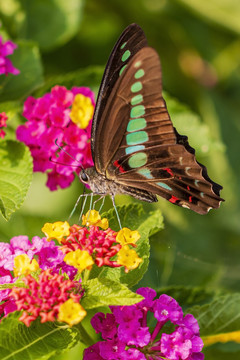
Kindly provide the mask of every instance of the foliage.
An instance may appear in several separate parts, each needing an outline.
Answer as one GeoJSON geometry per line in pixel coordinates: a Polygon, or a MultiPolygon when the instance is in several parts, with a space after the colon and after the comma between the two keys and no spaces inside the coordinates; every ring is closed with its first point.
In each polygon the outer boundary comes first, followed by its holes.
{"type": "MultiPolygon", "coordinates": [[[[137,300],[134,288],[147,285],[176,298],[186,311],[195,314],[200,324],[200,331],[206,344],[205,353],[207,359],[238,359],[240,354],[239,337],[239,301],[240,283],[239,261],[240,251],[239,240],[240,192],[238,180],[240,175],[239,154],[240,73],[239,68],[240,47],[239,38],[239,4],[232,0],[187,1],[183,0],[167,1],[144,0],[125,3],[119,0],[109,1],[56,0],[52,1],[9,0],[0,2],[1,34],[17,43],[18,48],[12,57],[13,65],[20,69],[20,76],[0,76],[0,112],[5,111],[9,117],[6,139],[0,141],[0,209],[3,216],[0,220],[0,239],[7,242],[13,236],[23,234],[30,236],[41,234],[40,229],[46,221],[66,220],[82,188],[77,179],[71,188],[53,193],[47,190],[41,174],[34,174],[32,185],[32,162],[28,148],[15,140],[15,131],[18,125],[23,123],[22,110],[23,101],[30,95],[38,97],[49,91],[54,85],[75,86],[88,86],[97,93],[107,58],[115,41],[125,26],[133,22],[139,23],[145,31],[150,45],[157,49],[162,63],[164,95],[173,122],[180,134],[185,134],[196,151],[198,161],[207,165],[210,177],[224,187],[223,196],[226,200],[218,211],[211,211],[207,216],[200,216],[161,200],[154,205],[146,204],[141,205],[130,197],[118,196],[116,203],[121,206],[119,212],[123,225],[139,230],[142,236],[140,250],[144,260],[140,267],[127,274],[117,269],[94,269],[87,285],[85,304],[89,304],[88,309],[122,302],[130,304],[137,300]]],[[[65,328],[52,324],[33,323],[29,329],[17,322],[17,314],[12,314],[1,322],[0,329],[0,347],[1,359],[78,359],[84,345],[66,352],[81,340],[88,344],[87,335],[80,326],[65,328]]],[[[114,211],[110,210],[107,215],[111,226],[117,226],[114,211]]],[[[88,318],[82,322],[90,334],[93,330],[89,327],[90,309],[88,318]]],[[[108,199],[103,209],[107,211],[111,203],[108,199]]],[[[77,223],[77,214],[71,220],[77,223]]]]}

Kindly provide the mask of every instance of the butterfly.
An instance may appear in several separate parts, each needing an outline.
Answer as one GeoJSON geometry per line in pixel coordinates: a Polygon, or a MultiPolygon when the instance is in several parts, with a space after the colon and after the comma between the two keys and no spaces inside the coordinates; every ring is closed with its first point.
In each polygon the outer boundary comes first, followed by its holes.
{"type": "Polygon", "coordinates": [[[136,24],[131,24],[123,32],[115,45],[107,63],[100,88],[93,118],[91,138],[91,150],[94,163],[94,167],[82,170],[79,175],[81,181],[89,186],[93,193],[101,196],[110,195],[116,210],[114,199],[115,194],[127,194],[144,201],[151,202],[157,202],[157,194],[173,204],[190,209],[200,214],[204,214],[213,208],[218,208],[223,200],[220,196],[221,186],[209,178],[206,167],[198,162],[195,157],[195,150],[189,145],[187,136],[181,136],[173,126],[162,93],[162,80],[160,60],[156,51],[148,46],[146,37],[141,27],[136,24]]]}

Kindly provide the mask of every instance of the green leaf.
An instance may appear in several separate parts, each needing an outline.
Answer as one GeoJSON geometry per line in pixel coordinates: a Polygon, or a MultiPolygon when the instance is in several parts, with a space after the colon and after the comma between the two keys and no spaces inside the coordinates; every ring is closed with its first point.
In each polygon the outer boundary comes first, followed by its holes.
{"type": "Polygon", "coordinates": [[[164,97],[167,103],[168,110],[174,123],[174,126],[181,135],[185,135],[188,134],[190,145],[195,149],[198,156],[205,156],[211,153],[213,150],[224,151],[224,147],[222,143],[216,140],[211,136],[210,129],[205,123],[201,122],[200,118],[197,114],[192,112],[187,106],[179,102],[175,99],[171,97],[166,93],[164,93],[164,97]]]}
{"type": "Polygon", "coordinates": [[[0,102],[21,99],[27,96],[34,90],[40,86],[43,82],[43,71],[38,48],[36,44],[24,41],[18,41],[18,47],[10,58],[16,68],[20,69],[20,75],[14,75],[10,74],[7,76],[1,76],[0,81],[0,102]]]}
{"type": "Polygon", "coordinates": [[[81,304],[86,310],[102,306],[119,305],[132,305],[142,300],[142,296],[139,295],[132,292],[125,286],[119,283],[106,278],[99,279],[95,278],[87,281],[83,284],[85,291],[84,297],[81,301],[81,304]]]}
{"type": "MultiPolygon", "coordinates": [[[[118,282],[120,282],[130,287],[138,283],[148,269],[150,248],[149,243],[149,237],[163,228],[163,218],[160,210],[153,211],[148,214],[143,210],[143,206],[140,204],[135,204],[131,204],[117,207],[121,222],[123,227],[127,227],[133,230],[138,230],[141,236],[137,243],[137,247],[136,251],[143,261],[136,269],[129,271],[129,273],[125,273],[123,268],[109,268],[105,267],[103,270],[99,269],[98,274],[94,273],[90,276],[97,276],[101,279],[108,278],[118,282]]],[[[119,226],[116,215],[115,210],[111,208],[111,210],[101,216],[103,217],[107,217],[109,221],[109,225],[111,229],[119,230],[119,226]]]]}
{"type": "Polygon", "coordinates": [[[31,1],[25,0],[21,0],[22,6],[22,10],[25,14],[24,20],[20,29],[19,30],[19,37],[37,41],[42,49],[51,49],[66,42],[77,33],[82,17],[83,0],[37,0],[31,1]]]}
{"type": "Polygon", "coordinates": [[[0,209],[4,218],[8,220],[13,212],[15,212],[22,205],[31,182],[32,176],[32,158],[29,149],[23,144],[19,142],[11,140],[8,140],[0,142],[0,209]]]}
{"type": "Polygon", "coordinates": [[[216,342],[235,341],[236,338],[240,343],[240,294],[238,293],[219,296],[217,296],[213,301],[208,304],[201,306],[196,306],[187,310],[187,312],[193,314],[197,318],[200,328],[200,332],[202,337],[206,338],[205,344],[210,345],[216,342]]]}
{"type": "Polygon", "coordinates": [[[65,74],[51,77],[45,82],[44,86],[37,90],[34,95],[37,97],[43,96],[46,92],[50,92],[52,87],[56,85],[60,85],[64,86],[69,89],[75,86],[86,86],[90,88],[97,93],[99,85],[100,85],[103,73],[104,68],[100,66],[90,66],[83,69],[65,74]]]}
{"type": "Polygon", "coordinates": [[[79,332],[76,327],[60,326],[51,322],[41,324],[39,320],[33,322],[30,327],[28,327],[19,321],[19,312],[15,312],[10,314],[0,322],[0,348],[1,360],[31,360],[43,358],[45,360],[56,354],[58,354],[74,346],[79,340],[79,332]]]}
{"type": "Polygon", "coordinates": [[[239,20],[240,14],[240,2],[233,0],[211,0],[205,1],[203,7],[203,3],[197,0],[176,0],[180,3],[188,8],[193,12],[205,20],[207,19],[214,22],[222,27],[224,27],[233,32],[240,34],[240,24],[239,20]]]}
{"type": "Polygon", "coordinates": [[[216,295],[216,291],[207,289],[202,287],[190,287],[184,286],[178,285],[180,286],[171,286],[165,287],[158,289],[157,294],[159,296],[162,294],[166,294],[172,297],[176,300],[177,300],[181,307],[186,307],[198,305],[202,305],[206,303],[208,303],[213,300],[213,299],[216,295]]]}

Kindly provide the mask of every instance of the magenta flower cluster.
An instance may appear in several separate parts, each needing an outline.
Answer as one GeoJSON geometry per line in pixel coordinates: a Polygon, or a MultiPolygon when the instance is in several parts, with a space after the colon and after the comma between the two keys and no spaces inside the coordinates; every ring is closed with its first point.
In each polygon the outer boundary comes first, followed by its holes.
{"type": "Polygon", "coordinates": [[[3,40],[1,36],[0,37],[0,75],[3,74],[7,75],[10,73],[17,75],[21,72],[20,71],[14,67],[11,61],[7,56],[11,55],[17,47],[17,45],[12,42],[13,41],[8,40],[5,42],[3,42],[3,40]]]}
{"type": "MultiPolygon", "coordinates": [[[[73,279],[77,271],[74,267],[68,265],[63,261],[64,255],[59,246],[55,245],[54,241],[47,242],[45,238],[41,238],[37,236],[33,237],[31,241],[25,236],[20,235],[12,238],[10,244],[1,242],[0,245],[0,284],[13,283],[17,280],[12,274],[14,266],[14,258],[18,255],[26,254],[30,259],[37,258],[39,266],[43,270],[53,269],[51,270],[58,274],[60,270],[68,275],[71,280],[73,279]]],[[[15,311],[17,308],[14,300],[10,295],[11,289],[0,290],[0,302],[3,302],[0,306],[0,315],[6,315],[10,312],[15,311]]]]}
{"type": "Polygon", "coordinates": [[[40,98],[28,97],[24,104],[23,116],[28,120],[24,125],[20,125],[17,130],[17,139],[25,143],[30,149],[34,163],[34,171],[47,172],[48,179],[46,184],[51,190],[55,190],[59,187],[64,188],[68,187],[74,179],[74,170],[79,174],[80,166],[89,167],[93,165],[91,154],[90,142],[91,130],[91,120],[85,129],[78,127],[70,118],[71,107],[77,94],[81,94],[90,99],[93,106],[95,105],[94,100],[94,94],[88,87],[73,87],[70,91],[62,86],[56,86],[51,89],[51,92],[46,94],[40,98]],[[62,146],[66,152],[60,151],[56,143],[56,139],[58,144],[62,146]],[[70,156],[65,153],[70,153],[70,156]]]}
{"type": "Polygon", "coordinates": [[[162,359],[175,360],[203,360],[204,356],[202,352],[203,342],[199,335],[199,327],[196,319],[191,314],[183,315],[183,311],[175,299],[165,294],[154,300],[156,293],[153,289],[147,288],[141,288],[136,292],[146,298],[137,304],[130,306],[110,306],[112,313],[105,314],[99,313],[95,314],[91,321],[92,325],[97,333],[101,333],[103,341],[100,341],[86,349],[84,355],[84,360],[103,360],[107,359],[116,360],[158,360],[162,359]],[[156,324],[152,332],[147,324],[149,317],[149,313],[153,313],[156,324]],[[171,333],[171,327],[165,327],[166,323],[171,323],[174,329],[171,333]]]}
{"type": "Polygon", "coordinates": [[[8,118],[5,112],[1,112],[3,113],[0,113],[0,138],[4,138],[6,134],[4,130],[1,128],[6,127],[7,127],[6,122],[8,119],[8,118]]]}

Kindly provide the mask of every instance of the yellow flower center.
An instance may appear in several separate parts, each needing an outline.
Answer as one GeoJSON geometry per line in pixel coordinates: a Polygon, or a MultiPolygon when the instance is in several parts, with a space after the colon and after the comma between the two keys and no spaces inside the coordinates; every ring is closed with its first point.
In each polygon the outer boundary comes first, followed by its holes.
{"type": "Polygon", "coordinates": [[[81,94],[77,94],[74,99],[72,106],[72,109],[70,115],[71,120],[80,128],[83,129],[87,128],[88,125],[93,116],[94,110],[94,106],[93,106],[90,98],[85,96],[81,94]]]}
{"type": "Polygon", "coordinates": [[[137,230],[133,231],[127,228],[124,228],[120,230],[117,235],[116,240],[118,242],[122,245],[130,244],[134,244],[140,239],[140,235],[138,231],[137,230]]]}
{"type": "Polygon", "coordinates": [[[87,269],[91,270],[92,266],[94,263],[94,262],[90,254],[86,251],[78,249],[79,250],[69,252],[65,255],[64,260],[67,264],[73,266],[78,269],[79,272],[81,272],[85,269],[87,269]]]}
{"type": "Polygon", "coordinates": [[[33,260],[31,261],[27,254],[23,254],[16,256],[14,259],[14,267],[13,272],[14,270],[14,276],[17,277],[21,275],[26,275],[39,269],[39,265],[35,259],[31,259],[33,260]]]}
{"type": "Polygon", "coordinates": [[[87,313],[83,307],[78,303],[73,301],[74,300],[70,298],[62,304],[59,306],[58,320],[61,321],[68,323],[71,326],[76,324],[80,322],[85,317],[87,313]]]}
{"type": "Polygon", "coordinates": [[[100,227],[105,230],[108,229],[109,225],[108,220],[105,218],[101,219],[101,217],[97,210],[89,210],[86,215],[83,215],[82,218],[82,225],[84,225],[88,226],[92,225],[100,227]]]}
{"type": "Polygon", "coordinates": [[[130,249],[128,245],[124,245],[120,250],[117,255],[117,263],[125,267],[125,272],[127,272],[130,270],[132,270],[138,267],[141,262],[143,261],[142,258],[139,257],[135,250],[131,249],[130,249]]]}
{"type": "Polygon", "coordinates": [[[49,241],[53,239],[56,239],[60,244],[64,236],[69,236],[70,234],[70,230],[69,232],[70,226],[67,221],[63,222],[59,221],[60,222],[51,223],[47,223],[43,226],[42,230],[43,232],[47,237],[47,241],[49,241]]]}

